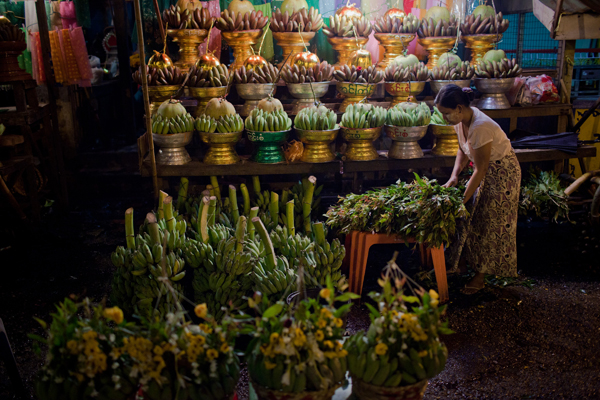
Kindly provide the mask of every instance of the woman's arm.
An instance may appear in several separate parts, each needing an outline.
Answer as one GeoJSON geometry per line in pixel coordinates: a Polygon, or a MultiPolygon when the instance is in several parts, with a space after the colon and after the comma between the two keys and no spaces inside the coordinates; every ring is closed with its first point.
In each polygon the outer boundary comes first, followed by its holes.
{"type": "Polygon", "coordinates": [[[467,185],[464,196],[464,203],[466,203],[473,195],[483,180],[489,167],[492,146],[492,142],[490,142],[481,147],[476,149],[472,149],[473,162],[474,166],[474,171],[467,185]]]}
{"type": "Polygon", "coordinates": [[[456,186],[458,182],[458,178],[460,174],[467,164],[469,160],[460,147],[459,147],[457,152],[457,156],[456,156],[454,168],[451,176],[447,183],[443,186],[448,187],[452,187],[456,186]]]}

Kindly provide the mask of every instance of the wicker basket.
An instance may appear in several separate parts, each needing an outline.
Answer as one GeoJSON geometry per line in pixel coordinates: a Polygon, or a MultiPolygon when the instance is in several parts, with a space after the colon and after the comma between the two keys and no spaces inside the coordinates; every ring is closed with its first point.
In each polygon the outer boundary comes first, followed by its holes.
{"type": "Polygon", "coordinates": [[[329,389],[318,391],[311,391],[296,393],[283,392],[262,387],[251,381],[251,383],[257,395],[259,400],[331,400],[335,392],[341,385],[337,385],[329,389]]]}
{"type": "Polygon", "coordinates": [[[352,389],[354,394],[361,400],[422,400],[427,384],[427,380],[421,381],[409,386],[389,387],[374,386],[352,376],[352,389]]]}

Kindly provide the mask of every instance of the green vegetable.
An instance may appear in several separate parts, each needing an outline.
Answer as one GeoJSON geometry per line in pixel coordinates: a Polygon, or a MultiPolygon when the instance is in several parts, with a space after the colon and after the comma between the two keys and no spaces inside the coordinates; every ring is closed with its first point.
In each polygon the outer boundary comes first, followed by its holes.
{"type": "Polygon", "coordinates": [[[519,205],[519,210],[520,214],[526,214],[532,210],[538,217],[547,216],[552,218],[555,222],[560,218],[568,218],[569,209],[568,202],[568,196],[564,194],[564,189],[557,175],[554,171],[542,171],[538,174],[531,168],[529,178],[524,181],[521,188],[521,193],[519,205]]]}

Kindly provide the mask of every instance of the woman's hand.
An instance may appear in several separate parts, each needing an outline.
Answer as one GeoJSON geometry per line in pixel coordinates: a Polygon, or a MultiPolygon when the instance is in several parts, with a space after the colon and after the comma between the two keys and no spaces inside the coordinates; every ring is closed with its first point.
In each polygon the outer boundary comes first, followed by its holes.
{"type": "Polygon", "coordinates": [[[442,186],[446,188],[452,187],[455,187],[458,183],[458,178],[454,176],[451,176],[449,180],[442,186]]]}

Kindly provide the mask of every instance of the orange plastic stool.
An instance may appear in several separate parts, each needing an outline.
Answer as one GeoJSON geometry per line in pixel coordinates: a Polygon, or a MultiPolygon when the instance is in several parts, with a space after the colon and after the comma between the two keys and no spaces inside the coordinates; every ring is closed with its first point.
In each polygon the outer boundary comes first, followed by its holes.
{"type": "MultiPolygon", "coordinates": [[[[396,235],[392,235],[352,231],[346,237],[345,243],[346,251],[346,257],[344,262],[349,268],[349,290],[360,295],[362,292],[369,250],[372,245],[377,244],[414,243],[415,241],[410,239],[406,240],[396,235]]],[[[421,265],[430,265],[433,263],[441,303],[447,302],[449,299],[444,252],[442,247],[433,248],[424,246],[420,243],[421,265]]]]}

